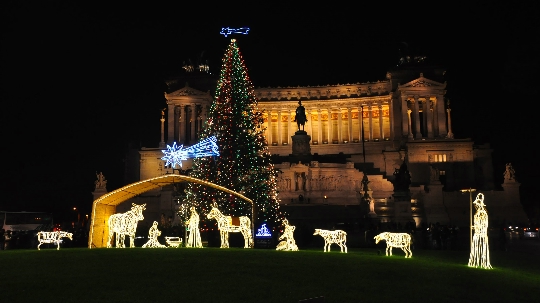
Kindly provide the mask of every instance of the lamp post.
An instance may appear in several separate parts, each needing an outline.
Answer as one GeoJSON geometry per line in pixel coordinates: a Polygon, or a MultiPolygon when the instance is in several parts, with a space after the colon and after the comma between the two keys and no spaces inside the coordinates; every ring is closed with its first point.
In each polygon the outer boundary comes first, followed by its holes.
{"type": "Polygon", "coordinates": [[[468,189],[462,189],[461,192],[469,192],[470,200],[470,247],[472,251],[472,228],[473,224],[472,205],[472,192],[475,192],[476,190],[477,189],[470,188],[468,189]]]}

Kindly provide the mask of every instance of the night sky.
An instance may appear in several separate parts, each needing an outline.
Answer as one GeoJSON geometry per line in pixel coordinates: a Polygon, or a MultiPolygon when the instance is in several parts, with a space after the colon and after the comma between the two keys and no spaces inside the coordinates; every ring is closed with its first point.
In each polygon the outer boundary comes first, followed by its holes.
{"type": "Polygon", "coordinates": [[[522,202],[526,205],[540,205],[540,200],[533,190],[539,182],[540,163],[535,148],[539,141],[535,113],[538,83],[540,25],[533,4],[445,6],[415,3],[413,7],[382,5],[338,6],[333,1],[331,6],[246,6],[200,7],[173,2],[166,4],[132,3],[128,6],[47,2],[4,1],[1,5],[1,55],[2,91],[1,131],[3,156],[0,209],[13,210],[47,210],[61,215],[76,206],[84,212],[90,212],[96,172],[104,172],[109,192],[123,186],[123,157],[129,146],[156,147],[160,139],[160,112],[166,105],[163,93],[167,88],[164,80],[182,73],[183,62],[208,62],[213,73],[218,75],[222,57],[230,39],[219,34],[222,27],[250,27],[249,35],[237,39],[254,87],[340,84],[384,80],[387,71],[396,66],[402,53],[427,55],[429,61],[447,67],[447,95],[451,101],[453,129],[456,138],[472,138],[478,143],[489,142],[494,150],[493,157],[497,184],[502,183],[505,162],[512,162],[522,189],[522,202]]]}

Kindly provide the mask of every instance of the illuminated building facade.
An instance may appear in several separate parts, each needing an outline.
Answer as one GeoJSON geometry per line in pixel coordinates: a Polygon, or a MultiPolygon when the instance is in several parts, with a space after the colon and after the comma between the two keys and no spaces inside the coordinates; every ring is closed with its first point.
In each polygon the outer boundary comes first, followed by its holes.
{"type": "MultiPolygon", "coordinates": [[[[494,174],[505,173],[493,171],[492,151],[489,145],[476,145],[471,138],[456,138],[452,131],[452,112],[445,100],[446,88],[444,69],[410,66],[397,68],[388,72],[385,79],[365,83],[296,87],[256,88],[255,93],[259,101],[259,109],[265,112],[266,137],[276,166],[281,172],[278,181],[281,204],[291,215],[290,220],[316,220],[319,228],[331,228],[338,222],[351,222],[358,218],[367,218],[368,212],[362,197],[366,191],[374,205],[369,212],[369,218],[379,221],[403,224],[414,222],[417,227],[437,222],[443,225],[469,226],[469,197],[459,191],[465,188],[473,188],[483,192],[490,204],[490,220],[496,225],[505,222],[529,222],[520,202],[518,181],[505,179],[504,184],[494,184],[494,174]],[[309,143],[300,154],[294,150],[297,125],[294,119],[299,100],[305,108],[308,120],[304,127],[308,136],[297,137],[309,143]],[[405,201],[397,197],[394,188],[395,174],[404,163],[410,173],[410,182],[405,201]],[[369,181],[368,189],[363,187],[364,173],[369,181]]],[[[126,183],[143,180],[172,172],[161,159],[163,148],[176,142],[188,146],[198,143],[198,132],[204,127],[207,113],[212,102],[213,86],[195,84],[184,79],[179,88],[165,93],[167,107],[161,119],[161,141],[158,147],[140,149],[132,152],[126,163],[126,183]]],[[[146,203],[150,213],[175,215],[174,190],[162,188],[136,198],[146,203]]],[[[183,169],[190,169],[190,160],[183,164],[183,169]]]]}

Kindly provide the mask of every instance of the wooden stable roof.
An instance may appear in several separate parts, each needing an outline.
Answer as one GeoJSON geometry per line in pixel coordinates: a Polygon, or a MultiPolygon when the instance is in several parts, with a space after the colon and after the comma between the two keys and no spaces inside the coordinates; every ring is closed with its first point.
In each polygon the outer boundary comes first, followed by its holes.
{"type": "Polygon", "coordinates": [[[252,200],[246,197],[241,194],[216,184],[195,178],[183,175],[169,174],[130,184],[121,188],[106,194],[95,200],[93,204],[101,204],[115,206],[123,202],[148,191],[171,184],[186,182],[190,182],[197,183],[218,189],[225,192],[232,194],[249,202],[253,203],[252,200]]]}

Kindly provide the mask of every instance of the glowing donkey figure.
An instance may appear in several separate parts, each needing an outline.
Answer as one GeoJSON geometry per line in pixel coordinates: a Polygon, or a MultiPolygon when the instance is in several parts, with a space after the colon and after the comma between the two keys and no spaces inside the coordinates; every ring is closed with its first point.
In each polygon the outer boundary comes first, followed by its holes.
{"type": "Polygon", "coordinates": [[[251,230],[251,221],[249,217],[245,216],[236,217],[226,216],[222,214],[218,208],[217,203],[214,202],[210,211],[207,216],[208,219],[216,219],[218,224],[218,229],[220,230],[221,242],[221,248],[229,248],[229,232],[241,232],[244,238],[245,242],[244,248],[253,248],[253,242],[251,230]]]}

